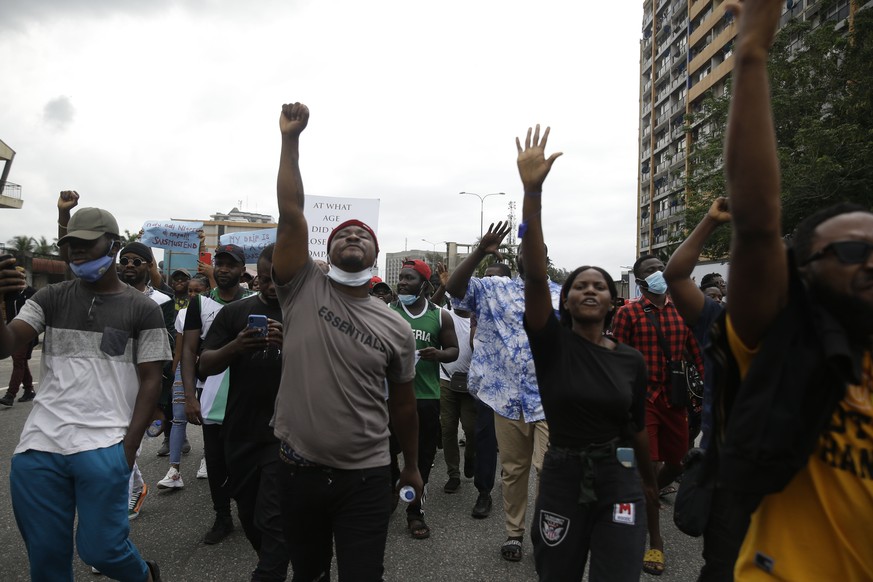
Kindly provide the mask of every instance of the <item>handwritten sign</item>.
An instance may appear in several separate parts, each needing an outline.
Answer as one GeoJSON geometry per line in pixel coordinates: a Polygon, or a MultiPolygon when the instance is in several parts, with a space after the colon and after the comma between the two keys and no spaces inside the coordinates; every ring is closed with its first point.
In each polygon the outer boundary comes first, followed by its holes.
{"type": "Polygon", "coordinates": [[[148,246],[172,251],[192,253],[197,254],[199,247],[199,232],[203,227],[203,222],[164,221],[153,220],[144,222],[142,242],[148,246]]]}
{"type": "Polygon", "coordinates": [[[233,244],[241,247],[245,252],[247,264],[251,264],[256,263],[261,252],[268,245],[275,242],[277,229],[275,228],[252,231],[227,233],[219,237],[220,244],[233,244]]]}
{"type": "MultiPolygon", "coordinates": [[[[369,225],[378,234],[379,199],[367,199],[315,196],[306,196],[304,213],[308,226],[308,243],[310,256],[316,259],[324,260],[327,254],[326,245],[329,234],[336,226],[350,219],[357,219],[369,225]]],[[[222,235],[219,240],[221,244],[234,244],[244,248],[247,263],[256,263],[260,252],[268,245],[275,242],[276,228],[252,231],[229,233],[222,235]]]]}

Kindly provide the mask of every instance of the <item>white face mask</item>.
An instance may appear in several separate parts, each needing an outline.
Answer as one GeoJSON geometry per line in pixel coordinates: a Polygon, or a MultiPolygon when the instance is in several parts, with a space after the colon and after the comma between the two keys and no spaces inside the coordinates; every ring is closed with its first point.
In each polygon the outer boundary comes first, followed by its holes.
{"type": "Polygon", "coordinates": [[[373,275],[370,268],[354,273],[346,272],[339,268],[335,265],[331,265],[330,269],[327,273],[327,277],[342,285],[353,287],[357,287],[369,283],[373,275]]]}

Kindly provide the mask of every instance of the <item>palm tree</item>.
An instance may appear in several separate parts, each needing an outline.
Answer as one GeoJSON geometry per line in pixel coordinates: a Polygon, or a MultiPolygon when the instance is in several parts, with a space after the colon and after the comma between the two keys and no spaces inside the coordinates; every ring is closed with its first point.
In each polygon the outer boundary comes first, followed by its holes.
{"type": "Polygon", "coordinates": [[[36,241],[33,251],[35,254],[48,255],[53,255],[57,253],[57,248],[54,243],[48,241],[45,236],[41,236],[38,241],[36,241]]]}
{"type": "Polygon", "coordinates": [[[33,252],[35,241],[32,237],[23,235],[19,235],[9,240],[7,244],[17,253],[33,252]]]}

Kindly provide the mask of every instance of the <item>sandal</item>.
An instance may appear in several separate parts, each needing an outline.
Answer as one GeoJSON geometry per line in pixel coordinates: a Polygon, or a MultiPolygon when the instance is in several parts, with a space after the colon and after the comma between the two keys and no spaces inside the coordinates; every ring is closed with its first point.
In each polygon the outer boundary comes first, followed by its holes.
{"type": "Polygon", "coordinates": [[[645,553],[643,563],[643,571],[651,575],[660,576],[665,571],[665,558],[662,550],[654,549],[650,549],[645,553]]]}
{"type": "Polygon", "coordinates": [[[669,485],[661,489],[659,493],[659,497],[663,498],[670,495],[677,493],[677,489],[674,485],[669,485]]]}
{"type": "Polygon", "coordinates": [[[422,517],[416,517],[408,519],[407,528],[413,539],[426,539],[430,537],[431,530],[424,521],[422,517]]]}
{"type": "Polygon", "coordinates": [[[522,558],[523,538],[519,537],[509,537],[502,545],[500,551],[503,558],[508,561],[515,562],[519,562],[522,558]]]}

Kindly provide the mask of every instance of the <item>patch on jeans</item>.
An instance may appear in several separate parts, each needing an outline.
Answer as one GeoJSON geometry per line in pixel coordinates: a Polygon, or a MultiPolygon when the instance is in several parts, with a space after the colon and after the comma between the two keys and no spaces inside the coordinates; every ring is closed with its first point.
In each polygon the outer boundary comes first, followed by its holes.
{"type": "Polygon", "coordinates": [[[618,503],[614,505],[613,518],[614,523],[633,525],[635,524],[635,503],[618,503]]]}
{"type": "Polygon", "coordinates": [[[540,514],[540,532],[545,543],[549,546],[555,546],[561,543],[566,537],[570,523],[570,519],[541,509],[540,514]]]}

